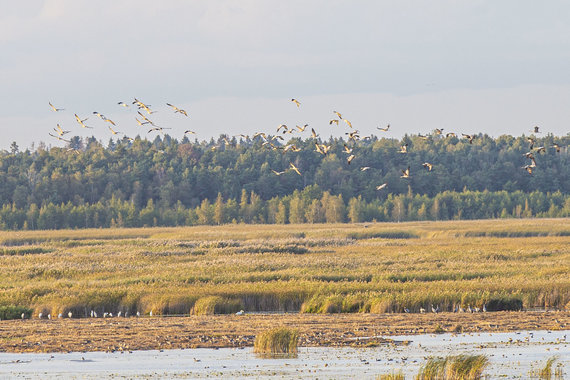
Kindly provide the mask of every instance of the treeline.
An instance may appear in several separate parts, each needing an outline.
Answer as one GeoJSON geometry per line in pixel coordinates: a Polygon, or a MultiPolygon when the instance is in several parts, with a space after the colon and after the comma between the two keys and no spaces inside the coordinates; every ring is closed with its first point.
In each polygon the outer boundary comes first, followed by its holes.
{"type": "Polygon", "coordinates": [[[220,193],[213,203],[206,198],[196,208],[187,208],[180,201],[173,207],[159,207],[151,198],[145,207],[137,208],[131,201],[114,198],[108,201],[91,204],[74,205],[70,202],[57,205],[49,203],[39,207],[33,203],[28,209],[18,208],[14,205],[4,205],[0,211],[0,229],[51,229],[74,228],[124,227],[179,226],[208,225],[234,223],[266,223],[275,224],[298,223],[335,223],[348,222],[444,220],[539,217],[570,217],[570,195],[559,192],[553,193],[532,192],[528,194],[518,191],[510,193],[505,191],[495,192],[484,191],[444,192],[432,197],[412,193],[396,195],[390,194],[384,199],[365,200],[360,196],[345,201],[341,195],[333,195],[312,184],[301,191],[295,190],[291,195],[264,200],[257,193],[243,191],[240,199],[224,199],[220,193]]]}
{"type": "Polygon", "coordinates": [[[393,220],[392,205],[395,199],[408,199],[399,220],[429,218],[438,219],[499,217],[504,214],[517,216],[516,204],[525,209],[525,199],[538,192],[546,199],[546,204],[529,205],[525,215],[539,216],[550,212],[550,202],[561,207],[557,214],[563,214],[564,197],[570,193],[570,135],[559,137],[549,135],[535,140],[533,153],[536,163],[531,175],[522,167],[532,162],[524,156],[530,149],[527,137],[502,136],[496,139],[479,134],[471,145],[467,139],[434,135],[425,140],[417,135],[406,136],[401,140],[372,137],[358,141],[331,138],[326,141],[296,138],[285,141],[267,135],[267,141],[260,136],[237,139],[225,136],[207,141],[176,140],[167,135],[151,141],[137,137],[133,140],[110,140],[106,146],[94,138],[81,139],[75,135],[67,146],[49,148],[42,144],[30,150],[20,151],[15,142],[8,151],[0,151],[0,202],[3,228],[34,228],[91,227],[117,225],[165,225],[211,223],[210,216],[200,217],[200,211],[223,200],[225,216],[213,222],[270,222],[322,221],[324,217],[296,216],[295,205],[296,193],[317,192],[304,207],[317,207],[318,201],[325,211],[329,209],[326,197],[339,198],[344,207],[341,220],[393,220]],[[458,201],[442,206],[442,211],[434,212],[431,208],[440,208],[438,199],[455,194],[479,194],[497,194],[504,207],[482,205],[482,210],[474,210],[458,201]],[[351,203],[363,204],[362,217],[350,217],[351,203]],[[253,211],[247,216],[240,207],[245,193],[253,211]],[[330,145],[327,156],[316,151],[315,143],[330,145]],[[345,143],[355,156],[349,165],[345,152],[345,143]],[[411,179],[400,179],[402,170],[409,166],[411,179]],[[421,165],[425,162],[433,163],[433,171],[427,171],[421,165]],[[51,219],[55,222],[45,222],[45,215],[65,214],[51,219]],[[402,144],[407,144],[408,154],[398,153],[402,144]],[[289,169],[292,162],[299,169],[301,176],[289,169]],[[414,211],[418,203],[425,204],[425,210],[420,210],[414,211]],[[379,191],[375,187],[386,182],[388,187],[379,191]],[[281,204],[281,214],[272,211],[281,204]],[[283,149],[287,144],[294,145],[295,149],[283,149]],[[278,176],[273,171],[286,172],[278,176]],[[542,145],[546,151],[536,150],[542,145]]]}

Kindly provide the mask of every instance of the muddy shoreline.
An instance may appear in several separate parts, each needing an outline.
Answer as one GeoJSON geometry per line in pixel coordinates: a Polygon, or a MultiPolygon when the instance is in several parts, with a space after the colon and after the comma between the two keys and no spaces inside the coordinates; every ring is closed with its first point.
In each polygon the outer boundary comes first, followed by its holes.
{"type": "Polygon", "coordinates": [[[389,336],[462,331],[466,333],[501,332],[528,330],[570,330],[570,311],[547,312],[520,312],[409,314],[262,314],[167,317],[58,319],[54,320],[20,320],[0,321],[0,352],[58,352],[121,351],[200,348],[244,347],[252,346],[257,333],[278,326],[285,326],[298,329],[300,334],[299,346],[344,346],[355,345],[355,339],[381,335],[387,339],[364,340],[357,344],[381,344],[390,342],[389,336]]]}

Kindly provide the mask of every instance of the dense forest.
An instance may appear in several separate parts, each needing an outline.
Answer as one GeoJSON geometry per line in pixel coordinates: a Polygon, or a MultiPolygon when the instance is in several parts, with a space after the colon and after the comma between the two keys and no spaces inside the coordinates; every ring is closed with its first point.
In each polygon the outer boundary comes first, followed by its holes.
{"type": "Polygon", "coordinates": [[[221,136],[216,140],[204,141],[176,140],[167,135],[151,141],[142,138],[110,140],[106,146],[94,138],[73,137],[65,147],[47,147],[43,145],[21,152],[15,142],[9,151],[0,152],[0,229],[91,228],[95,227],[215,224],[238,222],[251,223],[297,223],[468,219],[506,217],[570,217],[570,135],[559,137],[551,135],[536,139],[531,149],[527,136],[502,136],[495,138],[479,134],[471,141],[456,137],[407,135],[401,140],[373,137],[358,140],[333,138],[326,140],[293,138],[286,142],[272,136],[240,137],[221,136]],[[409,166],[409,179],[400,177],[409,166]],[[433,165],[432,170],[425,169],[424,162],[433,165]],[[532,152],[533,161],[524,155],[532,152]],[[407,153],[400,153],[405,144],[407,153]],[[524,168],[530,164],[532,173],[524,168]]]}

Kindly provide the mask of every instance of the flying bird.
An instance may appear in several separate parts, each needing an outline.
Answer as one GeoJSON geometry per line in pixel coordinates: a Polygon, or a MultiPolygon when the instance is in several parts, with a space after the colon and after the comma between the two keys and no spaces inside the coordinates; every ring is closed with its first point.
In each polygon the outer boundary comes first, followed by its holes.
{"type": "Polygon", "coordinates": [[[354,128],[353,127],[350,121],[346,119],[343,119],[343,120],[350,128],[354,128]]]}
{"type": "Polygon", "coordinates": [[[318,137],[318,135],[314,129],[313,127],[311,130],[312,134],[312,138],[317,139],[318,137]]]}
{"type": "Polygon", "coordinates": [[[191,130],[187,130],[183,133],[186,134],[196,134],[196,132],[191,130]]]}
{"type": "Polygon", "coordinates": [[[144,109],[148,114],[152,114],[153,113],[157,111],[151,111],[150,109],[150,105],[147,105],[135,98],[134,99],[135,101],[131,104],[136,104],[139,109],[144,109]]]}
{"type": "Polygon", "coordinates": [[[294,152],[298,152],[302,150],[301,149],[297,147],[293,144],[288,144],[290,145],[286,145],[283,149],[285,153],[286,152],[290,150],[294,152]]]}
{"type": "Polygon", "coordinates": [[[381,131],[386,132],[389,130],[390,126],[390,124],[387,125],[387,126],[383,128],[377,127],[377,129],[381,131]]]}
{"type": "Polygon", "coordinates": [[[56,108],[53,104],[50,103],[52,102],[48,102],[48,103],[53,110],[53,111],[57,112],[65,110],[65,109],[60,108],[56,108]]]}
{"type": "Polygon", "coordinates": [[[81,124],[87,120],[88,120],[88,118],[82,119],[76,114],[74,114],[75,117],[78,122],[79,123],[81,124]]]}
{"type": "Polygon", "coordinates": [[[406,142],[404,145],[402,145],[399,151],[399,153],[405,153],[403,154],[407,153],[407,149],[408,145],[406,142]]]}
{"type": "Polygon", "coordinates": [[[142,122],[135,117],[135,121],[136,120],[138,125],[140,126],[144,126],[146,124],[150,124],[150,123],[146,121],[144,122],[142,122]]]}
{"type": "Polygon", "coordinates": [[[339,112],[335,111],[332,112],[336,115],[338,115],[336,116],[340,119],[343,119],[341,114],[339,112]]]}
{"type": "Polygon", "coordinates": [[[552,147],[555,148],[556,152],[559,153],[560,153],[561,149],[561,148],[558,144],[554,143],[553,143],[552,147]]]}
{"type": "Polygon", "coordinates": [[[422,164],[423,167],[427,169],[427,171],[431,171],[433,167],[433,164],[426,162],[422,164]]]}
{"type": "Polygon", "coordinates": [[[296,125],[296,127],[300,132],[304,132],[308,125],[309,124],[305,124],[305,125],[301,127],[302,126],[296,125]]]}
{"type": "Polygon", "coordinates": [[[402,173],[401,179],[402,178],[411,178],[410,175],[410,168],[408,165],[408,168],[404,170],[402,170],[403,175],[402,173]]]}
{"type": "Polygon", "coordinates": [[[291,169],[295,171],[297,174],[301,176],[301,174],[297,167],[292,163],[290,163],[290,165],[291,169]]]}
{"type": "Polygon", "coordinates": [[[62,129],[62,127],[58,124],[57,123],[57,128],[53,128],[54,131],[60,136],[64,136],[66,134],[71,132],[72,131],[67,131],[62,129]]]}
{"type": "Polygon", "coordinates": [[[338,126],[339,124],[339,120],[337,119],[332,119],[329,121],[329,125],[332,125],[334,123],[338,126]]]}
{"type": "Polygon", "coordinates": [[[428,140],[429,138],[430,137],[425,135],[419,134],[418,133],[418,137],[424,140],[428,140]]]}
{"type": "Polygon", "coordinates": [[[473,142],[474,137],[475,139],[475,135],[462,134],[462,137],[467,138],[465,139],[469,139],[468,140],[471,145],[473,142]]]}
{"type": "Polygon", "coordinates": [[[349,156],[348,155],[347,160],[348,164],[350,165],[352,161],[355,157],[355,155],[353,154],[349,156]]]}
{"type": "Polygon", "coordinates": [[[531,164],[529,166],[533,168],[537,166],[534,157],[532,157],[531,160],[531,164]]]}
{"type": "Polygon", "coordinates": [[[108,127],[109,129],[113,135],[123,134],[122,133],[122,132],[117,131],[113,130],[109,125],[108,127]]]}
{"type": "Polygon", "coordinates": [[[318,145],[320,144],[315,143],[316,150],[317,152],[326,156],[331,147],[330,145],[328,146],[324,144],[318,145]]]}
{"type": "Polygon", "coordinates": [[[353,152],[353,148],[349,148],[346,144],[344,144],[344,148],[343,153],[350,154],[353,152]]]}
{"type": "Polygon", "coordinates": [[[539,126],[534,126],[533,130],[530,131],[536,133],[541,133],[539,130],[539,126]]]}
{"type": "Polygon", "coordinates": [[[298,108],[300,107],[300,102],[297,100],[293,98],[293,99],[290,100],[294,103],[295,103],[298,108]]]}
{"type": "Polygon", "coordinates": [[[61,141],[63,141],[69,143],[72,141],[70,140],[65,139],[59,135],[54,135],[50,133],[47,133],[51,136],[61,141]]]}
{"type": "Polygon", "coordinates": [[[139,111],[136,112],[144,119],[142,120],[144,120],[153,126],[156,127],[156,125],[150,120],[139,111]]]}
{"type": "Polygon", "coordinates": [[[286,127],[288,126],[284,124],[280,124],[276,130],[277,134],[281,129],[284,129],[286,131],[290,128],[286,127]]]}
{"type": "Polygon", "coordinates": [[[81,126],[82,128],[86,128],[93,129],[93,127],[86,126],[84,123],[89,118],[82,119],[76,114],[74,114],[75,117],[77,121],[81,126]]]}
{"type": "Polygon", "coordinates": [[[368,170],[371,168],[368,166],[364,166],[366,167],[362,167],[361,166],[360,171],[364,171],[363,172],[368,170]]]}
{"type": "Polygon", "coordinates": [[[359,134],[358,136],[359,131],[357,130],[355,130],[348,133],[344,133],[349,136],[349,140],[352,140],[357,141],[359,138],[359,134]]]}
{"type": "Polygon", "coordinates": [[[434,128],[434,133],[437,135],[441,135],[443,132],[443,128],[440,129],[436,128],[435,130],[434,128]]]}
{"type": "Polygon", "coordinates": [[[454,132],[450,132],[446,134],[446,138],[452,137],[456,137],[456,134],[454,132]]]}
{"type": "Polygon", "coordinates": [[[381,190],[387,187],[387,183],[383,183],[383,184],[376,186],[376,190],[381,190]]]}
{"type": "Polygon", "coordinates": [[[526,165],[521,168],[525,169],[529,174],[532,174],[534,166],[530,165],[526,165]]]}
{"type": "Polygon", "coordinates": [[[285,173],[287,171],[276,171],[272,169],[272,172],[278,176],[280,176],[280,175],[285,173]]]}
{"type": "Polygon", "coordinates": [[[116,126],[116,124],[110,119],[106,118],[102,119],[106,122],[108,122],[114,126],[116,126]]]}
{"type": "Polygon", "coordinates": [[[175,113],[180,113],[188,117],[188,115],[186,111],[175,106],[169,103],[167,103],[165,104],[173,108],[175,113]]]}
{"type": "Polygon", "coordinates": [[[121,101],[117,103],[117,104],[126,108],[129,108],[129,105],[128,104],[121,101]]]}

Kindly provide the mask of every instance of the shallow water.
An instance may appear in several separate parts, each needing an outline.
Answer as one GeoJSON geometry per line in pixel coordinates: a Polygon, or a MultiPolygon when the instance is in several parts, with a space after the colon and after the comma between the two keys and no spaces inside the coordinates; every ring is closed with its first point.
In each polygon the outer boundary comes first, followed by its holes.
{"type": "Polygon", "coordinates": [[[388,345],[369,348],[354,348],[350,347],[336,348],[325,347],[299,348],[298,358],[278,359],[264,359],[256,357],[251,348],[199,349],[152,351],[138,351],[123,353],[88,352],[84,353],[24,354],[0,353],[0,379],[23,378],[28,379],[43,378],[90,379],[115,378],[129,378],[147,379],[160,377],[171,378],[268,378],[375,379],[378,375],[401,371],[410,379],[416,374],[427,357],[463,354],[486,354],[491,361],[485,372],[490,378],[523,379],[529,378],[529,370],[542,368],[548,358],[557,355],[567,375],[570,370],[570,330],[564,331],[540,331],[512,333],[451,334],[400,336],[390,338],[400,341],[410,341],[409,345],[388,345]]]}

